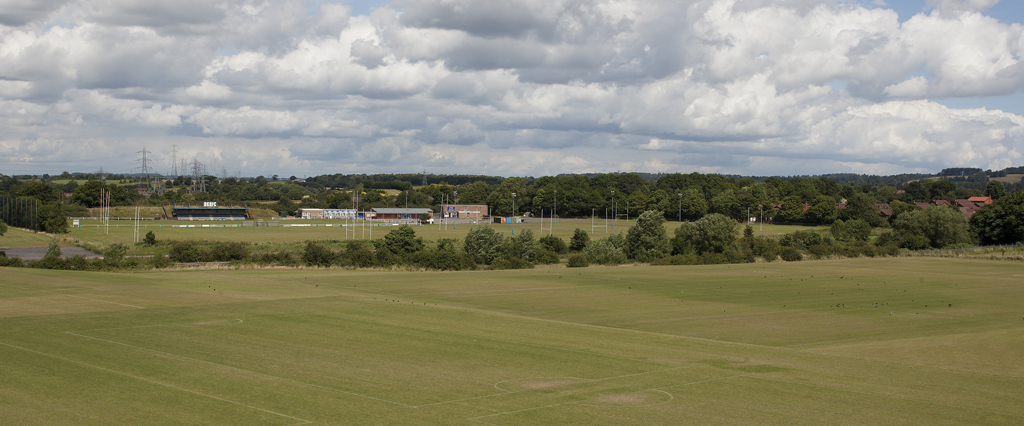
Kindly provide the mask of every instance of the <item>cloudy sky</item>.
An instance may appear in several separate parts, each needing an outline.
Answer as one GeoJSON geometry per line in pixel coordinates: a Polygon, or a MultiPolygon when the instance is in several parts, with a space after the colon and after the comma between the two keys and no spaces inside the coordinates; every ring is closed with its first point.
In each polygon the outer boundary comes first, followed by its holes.
{"type": "Polygon", "coordinates": [[[173,156],[203,161],[211,174],[307,176],[329,173],[419,172],[533,176],[572,172],[710,172],[755,175],[933,172],[952,165],[999,169],[1024,163],[1024,1],[1000,0],[409,0],[405,1],[215,0],[0,0],[0,174],[137,171],[139,151],[148,150],[152,168],[170,174],[173,156]]]}

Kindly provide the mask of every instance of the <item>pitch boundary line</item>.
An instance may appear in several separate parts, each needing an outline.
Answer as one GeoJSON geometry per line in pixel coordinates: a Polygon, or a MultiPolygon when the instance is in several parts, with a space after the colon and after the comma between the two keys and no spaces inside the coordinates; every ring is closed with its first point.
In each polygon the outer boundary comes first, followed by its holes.
{"type": "Polygon", "coordinates": [[[69,297],[77,298],[99,302],[131,307],[139,309],[145,309],[144,307],[113,302],[96,299],[85,297],[66,294],[42,290],[32,289],[7,285],[1,283],[0,286],[19,289],[22,290],[38,292],[69,297]]]}
{"type": "Polygon", "coordinates": [[[249,405],[223,398],[191,390],[165,383],[106,368],[67,358],[1,342],[0,344],[12,348],[49,357],[67,362],[84,366],[128,377],[146,382],[205,397],[252,409],[298,421],[297,423],[292,423],[284,426],[293,426],[307,424],[311,424],[311,421],[265,409],[249,405]]]}
{"type": "Polygon", "coordinates": [[[920,399],[896,396],[849,389],[844,389],[809,383],[801,383],[792,381],[754,376],[744,376],[752,379],[808,386],[840,392],[847,392],[865,395],[908,401],[923,403],[958,409],[965,409],[1020,418],[1024,418],[1024,414],[1019,414],[1009,413],[962,405],[955,405],[920,399]]]}
{"type": "MultiPolygon", "coordinates": [[[[637,392],[661,392],[669,395],[672,399],[663,403],[640,406],[625,406],[603,405],[600,407],[619,408],[641,408],[656,405],[661,405],[670,402],[674,400],[674,395],[663,390],[674,387],[686,386],[739,377],[748,377],[743,375],[725,377],[685,383],[657,388],[653,388],[639,391],[637,392]]],[[[467,418],[467,420],[494,426],[501,426],[496,424],[482,421],[480,419],[517,413],[566,405],[595,406],[588,404],[581,404],[582,401],[572,401],[568,402],[538,407],[534,407],[491,414],[489,415],[467,418]]]]}
{"type": "Polygon", "coordinates": [[[374,400],[401,406],[408,408],[416,408],[415,406],[357,393],[328,387],[272,375],[242,368],[200,359],[180,355],[161,351],[124,343],[66,331],[65,333],[81,337],[105,342],[128,347],[172,357],[193,361],[246,372],[265,377],[326,390],[350,395],[374,400]]]}

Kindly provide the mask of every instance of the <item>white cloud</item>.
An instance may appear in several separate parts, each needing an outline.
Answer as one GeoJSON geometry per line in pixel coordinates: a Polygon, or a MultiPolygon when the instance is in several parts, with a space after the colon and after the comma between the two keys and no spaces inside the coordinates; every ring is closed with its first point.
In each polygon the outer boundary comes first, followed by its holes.
{"type": "Polygon", "coordinates": [[[535,0],[411,0],[352,18],[351,7],[323,2],[314,9],[301,0],[228,0],[169,5],[140,0],[74,0],[50,2],[0,1],[0,143],[6,158],[39,158],[45,147],[102,146],[133,153],[146,146],[178,145],[188,152],[253,169],[242,173],[311,174],[362,171],[406,171],[435,166],[444,172],[522,174],[649,169],[653,171],[705,170],[747,174],[930,170],[957,165],[997,167],[1019,161],[1024,147],[1023,118],[998,111],[949,109],[926,99],[1007,95],[1024,88],[1024,25],[1002,23],[978,13],[995,4],[994,0],[934,0],[935,13],[917,15],[901,24],[894,10],[821,0],[691,0],[681,1],[605,0],[590,2],[535,0]]]}

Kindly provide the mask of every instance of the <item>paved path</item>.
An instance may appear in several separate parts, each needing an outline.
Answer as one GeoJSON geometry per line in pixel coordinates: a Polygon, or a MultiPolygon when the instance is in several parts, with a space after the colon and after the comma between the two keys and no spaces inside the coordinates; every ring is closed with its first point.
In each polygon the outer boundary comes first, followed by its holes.
{"type": "MultiPolygon", "coordinates": [[[[18,257],[26,262],[34,260],[41,260],[49,248],[41,247],[43,248],[0,248],[0,251],[6,252],[7,257],[18,257]]],[[[103,258],[101,256],[79,247],[61,247],[62,258],[68,258],[77,255],[87,258],[103,258]]]]}

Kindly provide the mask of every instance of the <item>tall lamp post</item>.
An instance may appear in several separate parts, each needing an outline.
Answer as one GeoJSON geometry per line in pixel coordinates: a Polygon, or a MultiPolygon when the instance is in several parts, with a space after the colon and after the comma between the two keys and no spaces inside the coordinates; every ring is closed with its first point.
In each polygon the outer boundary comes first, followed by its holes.
{"type": "Polygon", "coordinates": [[[513,210],[512,223],[512,234],[514,237],[515,233],[514,226],[516,221],[515,210],[515,201],[516,193],[512,192],[514,193],[511,193],[512,197],[513,210]]]}
{"type": "Polygon", "coordinates": [[[408,209],[408,190],[405,191],[406,199],[406,209],[408,209]]]}
{"type": "Polygon", "coordinates": [[[678,221],[681,222],[681,200],[682,194],[680,193],[678,193],[679,201],[679,217],[678,221]]]}
{"type": "Polygon", "coordinates": [[[557,190],[553,190],[554,196],[554,210],[552,215],[553,223],[557,223],[557,218],[556,220],[557,214],[557,190]]]}
{"type": "Polygon", "coordinates": [[[453,191],[453,196],[455,204],[454,208],[455,208],[456,219],[457,217],[458,219],[458,204],[457,191],[453,191]]]}
{"type": "Polygon", "coordinates": [[[611,190],[612,199],[613,203],[612,208],[612,213],[613,217],[612,226],[614,226],[615,221],[617,218],[615,210],[615,195],[614,197],[615,191],[611,190]]]}

